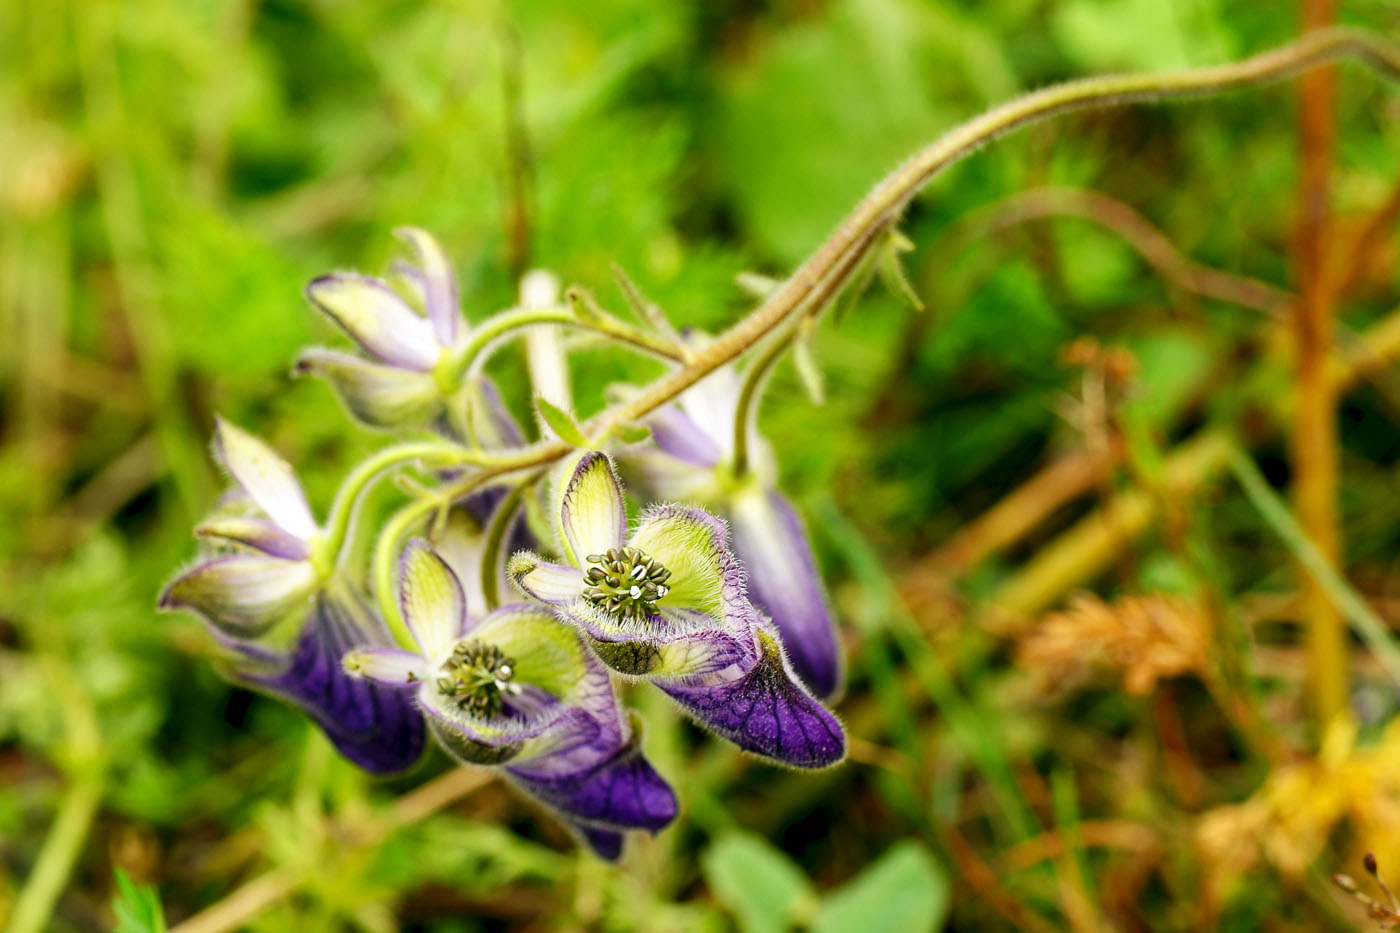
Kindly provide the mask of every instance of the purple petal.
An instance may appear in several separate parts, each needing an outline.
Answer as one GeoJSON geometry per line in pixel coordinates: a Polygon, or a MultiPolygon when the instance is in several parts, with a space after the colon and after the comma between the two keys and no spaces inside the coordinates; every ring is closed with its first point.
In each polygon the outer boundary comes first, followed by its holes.
{"type": "Polygon", "coordinates": [[[373,773],[392,773],[407,770],[421,757],[425,743],[424,722],[409,692],[351,677],[341,668],[341,657],[348,651],[374,640],[357,625],[347,608],[323,596],[298,642],[290,662],[284,670],[272,675],[241,674],[239,678],[307,711],[346,758],[373,773]]]}
{"type": "Polygon", "coordinates": [[[818,698],[832,697],[841,684],[841,661],[835,625],[805,529],[791,504],[779,492],[754,489],[735,497],[730,510],[734,533],[734,550],[746,569],[749,599],[773,619],[794,670],[818,698]]]}
{"type": "Polygon", "coordinates": [[[242,544],[260,551],[267,555],[293,561],[306,559],[309,555],[309,550],[305,541],[288,533],[271,521],[253,516],[240,515],[213,516],[194,528],[194,533],[197,537],[221,539],[242,544]]]}
{"type": "Polygon", "coordinates": [[[601,728],[598,721],[581,709],[545,700],[542,704],[523,713],[511,711],[487,721],[475,718],[455,708],[435,693],[430,684],[419,690],[418,699],[431,731],[447,752],[463,763],[481,765],[499,765],[509,761],[554,755],[567,756],[596,746],[601,728]]]}
{"type": "Polygon", "coordinates": [[[572,826],[582,839],[597,856],[607,861],[615,861],[620,857],[624,847],[625,838],[623,834],[614,830],[591,827],[576,824],[572,826]]]}
{"type": "Polygon", "coordinates": [[[428,233],[418,228],[402,227],[394,233],[410,245],[418,260],[424,292],[425,311],[439,343],[447,348],[455,343],[460,325],[460,314],[457,284],[449,262],[439,243],[428,233]]]}
{"type": "Polygon", "coordinates": [[[788,670],[778,639],[764,628],[755,629],[760,658],[748,672],[728,681],[715,677],[687,683],[662,683],[658,684],[701,724],[749,752],[797,768],[821,768],[837,764],[845,755],[845,737],[840,722],[802,687],[788,670]]]}
{"type": "Polygon", "coordinates": [[[697,467],[712,468],[718,465],[722,456],[721,448],[704,430],[701,426],[678,406],[673,404],[660,408],[645,420],[646,425],[651,429],[653,438],[658,446],[667,453],[697,467]]]}
{"type": "Polygon", "coordinates": [[[508,769],[517,781],[532,794],[582,824],[621,829],[632,828],[659,831],[673,820],[677,812],[675,793],[644,757],[635,741],[629,741],[608,758],[591,769],[563,774],[549,774],[536,766],[512,766],[508,769]]]}
{"type": "Polygon", "coordinates": [[[626,676],[689,677],[709,675],[739,665],[745,668],[752,663],[754,653],[747,637],[728,630],[712,616],[695,610],[670,610],[639,620],[611,615],[584,603],[576,603],[568,607],[566,616],[584,635],[591,649],[609,667],[626,676]]]}
{"type": "Polygon", "coordinates": [[[410,370],[429,371],[436,363],[442,350],[428,321],[420,316],[384,282],[367,276],[345,273],[337,273],[316,278],[306,288],[308,299],[370,353],[383,362],[410,370]]]}
{"type": "Polygon", "coordinates": [[[366,360],[354,355],[324,348],[313,347],[302,352],[294,367],[297,373],[313,373],[325,379],[353,417],[367,426],[386,429],[412,427],[426,421],[440,402],[440,392],[430,373],[366,360]]]}

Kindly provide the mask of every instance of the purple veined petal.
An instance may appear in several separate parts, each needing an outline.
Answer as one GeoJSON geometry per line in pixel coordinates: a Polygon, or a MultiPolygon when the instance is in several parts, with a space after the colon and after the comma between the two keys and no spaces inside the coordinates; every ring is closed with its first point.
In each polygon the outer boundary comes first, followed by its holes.
{"type": "Polygon", "coordinates": [[[840,762],[845,756],[845,736],[841,723],[804,688],[790,671],[776,636],[762,627],[754,628],[759,654],[757,663],[746,673],[728,681],[721,675],[688,683],[658,683],[695,721],[747,751],[781,764],[804,769],[824,768],[840,762]]]}
{"type": "Polygon", "coordinates": [[[364,678],[389,687],[416,688],[433,674],[424,657],[413,652],[389,648],[359,648],[346,653],[342,659],[342,668],[353,677],[364,678]]]}
{"type": "Polygon", "coordinates": [[[581,839],[595,855],[608,862],[618,861],[624,848],[625,838],[623,833],[612,830],[574,824],[572,827],[581,839]]]}
{"type": "Polygon", "coordinates": [[[289,534],[271,521],[254,516],[240,515],[224,515],[211,517],[194,528],[194,535],[203,538],[216,538],[250,547],[270,556],[296,561],[306,559],[309,555],[309,549],[305,541],[289,534]]]}
{"type": "Polygon", "coordinates": [[[428,371],[435,366],[442,351],[429,322],[415,313],[386,283],[370,277],[347,273],[336,273],[317,278],[306,287],[307,298],[371,354],[383,362],[411,370],[428,371]]]}
{"type": "Polygon", "coordinates": [[[412,427],[428,422],[442,403],[438,387],[429,372],[369,361],[354,355],[314,346],[302,352],[295,365],[295,372],[315,374],[325,379],[353,417],[367,426],[384,429],[412,427]]]}
{"type": "Polygon", "coordinates": [[[691,678],[712,675],[733,669],[747,669],[753,665],[755,653],[746,630],[729,631],[714,617],[696,610],[670,609],[639,619],[611,614],[583,602],[575,602],[564,613],[584,635],[593,653],[612,670],[629,677],[691,678]]]}
{"type": "Polygon", "coordinates": [[[507,564],[507,576],[519,591],[529,597],[551,605],[564,606],[577,600],[585,587],[583,572],[575,566],[550,562],[529,551],[523,551],[512,555],[507,564]]]}
{"type": "MultiPolygon", "coordinates": [[[[350,676],[341,668],[342,655],[374,639],[355,622],[350,608],[327,597],[322,597],[297,643],[289,663],[277,673],[240,673],[237,678],[305,710],[346,757],[368,771],[384,774],[406,771],[422,757],[427,733],[411,692],[350,676]]],[[[360,606],[355,613],[367,611],[360,606]]]]}
{"type": "Polygon", "coordinates": [[[421,280],[423,284],[425,309],[438,343],[444,347],[450,347],[456,342],[461,324],[457,283],[449,261],[437,240],[425,231],[412,227],[402,227],[394,231],[396,235],[408,244],[415,254],[422,272],[421,280]]]}
{"type": "Polygon", "coordinates": [[[173,581],[162,594],[158,605],[163,609],[188,609],[201,615],[213,625],[234,638],[248,639],[257,637],[294,612],[308,608],[317,587],[317,575],[309,563],[257,555],[228,555],[200,563],[173,581]]]}
{"type": "Polygon", "coordinates": [[[216,421],[215,440],[216,454],[238,484],[272,521],[289,534],[304,539],[312,537],[318,529],[299,483],[290,465],[262,440],[219,417],[216,421]]]}
{"type": "Polygon", "coordinates": [[[671,574],[668,593],[657,604],[666,608],[694,608],[718,618],[724,618],[727,603],[736,605],[745,601],[742,568],[728,548],[728,532],[725,522],[702,509],[668,503],[645,513],[628,543],[659,561],[671,574]]]}
{"type": "Polygon", "coordinates": [[[766,491],[755,486],[732,498],[730,506],[735,551],[747,571],[748,598],[774,621],[793,669],[818,698],[829,698],[838,692],[843,677],[836,628],[807,534],[799,517],[786,498],[776,491],[766,491]]]}
{"type": "Polygon", "coordinates": [[[626,511],[622,490],[611,461],[605,454],[595,451],[586,451],[565,462],[559,475],[554,498],[559,519],[560,544],[570,562],[582,568],[589,556],[623,546],[626,529],[626,511]]]}
{"type": "Polygon", "coordinates": [[[724,454],[716,440],[678,405],[673,404],[662,407],[647,418],[645,423],[650,429],[657,446],[668,454],[696,467],[711,469],[719,464],[724,454]]]}
{"type": "Polygon", "coordinates": [[[676,817],[678,806],[674,791],[642,754],[635,738],[619,747],[606,759],[590,769],[574,772],[552,773],[527,766],[512,765],[507,768],[516,782],[533,795],[581,825],[619,829],[644,829],[657,833],[676,817]]]}
{"type": "Polygon", "coordinates": [[[397,576],[399,600],[404,619],[425,657],[438,664],[450,654],[454,645],[467,628],[467,605],[462,585],[446,562],[421,539],[413,539],[405,547],[400,557],[397,576]]]}

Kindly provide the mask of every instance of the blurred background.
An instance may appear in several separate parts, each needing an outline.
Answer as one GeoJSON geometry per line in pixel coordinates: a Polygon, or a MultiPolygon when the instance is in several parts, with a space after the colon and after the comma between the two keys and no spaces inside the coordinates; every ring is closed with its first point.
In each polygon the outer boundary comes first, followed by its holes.
{"type": "MultiPolygon", "coordinates": [[[[608,264],[617,261],[678,322],[717,331],[752,307],[733,281],[745,269],[779,277],[815,248],[863,192],[921,142],[1015,93],[1086,73],[1215,64],[1265,49],[1332,18],[1400,37],[1394,0],[1292,3],[1254,0],[638,0],[356,3],[339,0],[0,0],[0,921],[28,930],[157,929],[157,913],[182,930],[982,930],[1362,929],[1366,908],[1327,881],[1337,871],[1378,899],[1361,853],[1400,878],[1400,733],[1395,686],[1369,651],[1339,628],[1336,596],[1312,586],[1266,521],[1271,495],[1299,503],[1304,526],[1384,623],[1400,622],[1400,274],[1400,94],[1357,69],[1204,101],[1071,116],[994,143],[940,179],[910,210],[908,270],[924,313],[878,290],[817,339],[828,400],[811,405],[790,365],[780,367],[761,417],[821,557],[848,647],[849,764],[812,776],[756,764],[680,721],[654,692],[635,691],[652,757],[686,802],[678,823],[613,867],[579,854],[564,833],[497,782],[441,783],[442,755],[402,779],[374,782],[340,759],[304,717],[220,679],[211,641],[193,618],[155,614],[156,592],[193,553],[190,529],[221,489],[206,449],[216,411],[266,438],[298,466],[314,505],[324,509],[346,469],[381,440],[348,424],[326,386],[288,373],[301,346],[338,339],[301,298],[306,281],[335,267],[380,271],[397,250],[391,228],[414,223],[441,237],[458,267],[469,318],[511,305],[519,272],[542,265],[619,307],[608,264]],[[1227,468],[1238,444],[1267,481],[1248,496],[1227,468]]],[[[608,382],[653,374],[632,358],[600,351],[578,357],[578,404],[590,414],[608,382]]],[[[522,419],[527,409],[519,356],[504,352],[497,373],[522,419]]]]}

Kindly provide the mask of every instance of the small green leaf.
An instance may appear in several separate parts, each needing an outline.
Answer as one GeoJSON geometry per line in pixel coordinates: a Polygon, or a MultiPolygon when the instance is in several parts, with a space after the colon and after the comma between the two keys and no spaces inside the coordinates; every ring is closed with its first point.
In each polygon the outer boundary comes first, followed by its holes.
{"type": "Polygon", "coordinates": [[[651,429],[645,425],[634,423],[624,423],[614,428],[614,434],[625,443],[639,443],[648,439],[651,435],[651,429]]]}
{"type": "Polygon", "coordinates": [[[781,281],[765,275],[748,271],[744,271],[737,274],[735,278],[736,285],[749,296],[762,300],[766,299],[778,289],[783,283],[781,281]]]}
{"type": "Polygon", "coordinates": [[[599,305],[597,301],[589,291],[579,286],[571,286],[565,293],[565,298],[574,314],[581,321],[598,323],[610,319],[610,315],[599,305]]]}
{"type": "Polygon", "coordinates": [[[879,248],[879,271],[886,286],[891,292],[907,301],[915,311],[923,311],[925,306],[906,274],[900,258],[901,254],[909,251],[914,245],[899,231],[892,229],[884,242],[879,248]]]}
{"type": "Polygon", "coordinates": [[[784,933],[811,911],[817,896],[804,874],[788,857],[759,836],[741,831],[721,835],[702,856],[702,869],[708,884],[718,900],[733,911],[742,933],[784,933]]]}
{"type": "Polygon", "coordinates": [[[117,890],[112,906],[116,919],[114,933],[165,933],[167,928],[158,894],[152,886],[135,883],[120,869],[115,870],[117,890]]]}
{"type": "Polygon", "coordinates": [[[536,396],[535,405],[541,419],[562,440],[577,447],[584,448],[591,447],[590,443],[572,416],[541,396],[536,396]]]}
{"type": "Polygon", "coordinates": [[[947,876],[922,845],[911,840],[895,845],[877,862],[844,886],[829,894],[822,903],[817,921],[813,928],[818,933],[854,933],[870,930],[898,930],[913,933],[938,930],[947,911],[949,891],[947,876]]]}

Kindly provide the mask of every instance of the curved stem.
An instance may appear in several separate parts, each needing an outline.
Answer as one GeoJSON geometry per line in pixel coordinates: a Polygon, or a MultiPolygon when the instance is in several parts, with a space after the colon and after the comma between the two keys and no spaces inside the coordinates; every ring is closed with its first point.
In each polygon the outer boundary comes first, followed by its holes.
{"type": "Polygon", "coordinates": [[[322,541],[323,552],[331,556],[337,564],[358,503],[367,487],[385,470],[408,461],[441,459],[443,465],[459,465],[476,459],[472,452],[456,444],[444,441],[425,441],[399,444],[381,450],[355,467],[342,482],[328,516],[325,535],[322,541]]]}
{"type": "MultiPolygon", "coordinates": [[[[1283,79],[1307,68],[1342,59],[1354,59],[1391,78],[1400,78],[1400,52],[1365,31],[1344,28],[1314,32],[1295,42],[1232,64],[1149,75],[1094,77],[1048,87],[1010,101],[949,131],[896,169],[863,200],[832,235],[782,286],[751,314],[700,350],[688,364],[664,377],[643,392],[600,413],[584,427],[589,436],[600,436],[614,425],[637,421],[757,344],[797,312],[858,241],[898,215],[914,194],[936,175],[986,143],[1013,130],[1070,111],[1217,93],[1283,79]]],[[[475,486],[503,473],[548,464],[567,455],[573,447],[557,440],[532,446],[469,478],[475,486]]]]}
{"type": "Polygon", "coordinates": [[[396,597],[395,576],[395,560],[399,550],[399,543],[412,527],[429,516],[434,510],[442,507],[452,499],[442,496],[429,496],[411,501],[395,512],[385,524],[375,542],[371,571],[374,588],[374,595],[384,620],[399,646],[414,651],[415,641],[404,619],[396,597]]]}
{"type": "Polygon", "coordinates": [[[486,530],[485,541],[480,568],[482,588],[488,608],[496,608],[500,603],[500,553],[507,537],[518,516],[518,510],[526,490],[537,474],[523,480],[509,490],[493,514],[486,530]]]}
{"type": "Polygon", "coordinates": [[[609,316],[581,317],[568,308],[550,307],[509,310],[487,319],[470,333],[466,342],[451,356],[439,378],[448,384],[456,384],[469,369],[485,360],[491,345],[515,331],[538,325],[564,325],[600,333],[659,357],[685,364],[690,358],[686,350],[673,342],[609,316]]]}

